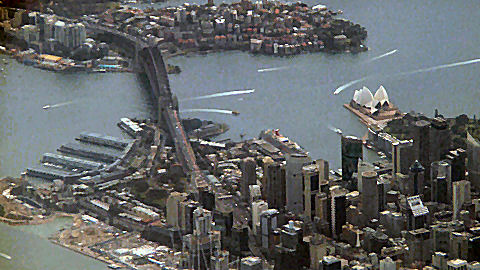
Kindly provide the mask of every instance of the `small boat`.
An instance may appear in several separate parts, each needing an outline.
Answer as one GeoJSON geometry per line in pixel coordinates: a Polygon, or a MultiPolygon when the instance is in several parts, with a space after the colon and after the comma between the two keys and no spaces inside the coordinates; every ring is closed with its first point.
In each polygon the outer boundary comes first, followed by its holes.
{"type": "Polygon", "coordinates": [[[52,105],[46,105],[42,107],[44,108],[42,109],[46,110],[52,107],[50,106],[52,105]]]}
{"type": "Polygon", "coordinates": [[[12,258],[12,257],[6,254],[0,252],[0,256],[8,260],[11,260],[12,258]]]}
{"type": "Polygon", "coordinates": [[[232,114],[236,116],[240,114],[240,112],[236,111],[232,111],[232,114]]]}

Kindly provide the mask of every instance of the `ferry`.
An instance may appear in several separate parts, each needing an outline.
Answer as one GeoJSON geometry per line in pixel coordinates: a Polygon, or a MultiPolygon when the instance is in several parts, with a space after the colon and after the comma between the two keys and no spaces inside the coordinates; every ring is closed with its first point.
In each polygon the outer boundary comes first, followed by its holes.
{"type": "Polygon", "coordinates": [[[46,110],[52,107],[50,106],[52,105],[46,105],[42,107],[45,111],[46,110]]]}

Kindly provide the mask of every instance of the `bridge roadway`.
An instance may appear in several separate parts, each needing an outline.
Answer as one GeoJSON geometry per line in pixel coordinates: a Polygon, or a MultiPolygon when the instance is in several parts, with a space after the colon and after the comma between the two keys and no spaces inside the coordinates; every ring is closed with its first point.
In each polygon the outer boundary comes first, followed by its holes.
{"type": "Polygon", "coordinates": [[[158,47],[154,46],[150,46],[142,39],[105,26],[89,24],[86,29],[104,38],[110,39],[110,41],[115,42],[127,53],[131,54],[136,62],[141,68],[141,72],[145,73],[148,79],[152,98],[158,102],[158,121],[167,125],[169,133],[174,143],[176,151],[177,159],[181,163],[185,173],[191,178],[191,183],[197,192],[208,188],[206,177],[201,171],[196,162],[195,154],[191,146],[187,136],[181,123],[178,111],[178,104],[175,104],[170,87],[165,63],[158,47]]]}

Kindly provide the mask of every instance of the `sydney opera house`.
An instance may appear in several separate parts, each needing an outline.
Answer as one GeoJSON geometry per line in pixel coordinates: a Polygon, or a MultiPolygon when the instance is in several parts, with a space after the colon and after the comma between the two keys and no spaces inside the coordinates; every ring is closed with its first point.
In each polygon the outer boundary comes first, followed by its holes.
{"type": "Polygon", "coordinates": [[[353,98],[349,104],[351,108],[356,110],[363,114],[372,118],[376,120],[382,120],[394,118],[401,116],[401,113],[396,106],[394,106],[390,101],[387,92],[383,86],[380,86],[374,94],[365,86],[359,90],[355,90],[353,98]]]}

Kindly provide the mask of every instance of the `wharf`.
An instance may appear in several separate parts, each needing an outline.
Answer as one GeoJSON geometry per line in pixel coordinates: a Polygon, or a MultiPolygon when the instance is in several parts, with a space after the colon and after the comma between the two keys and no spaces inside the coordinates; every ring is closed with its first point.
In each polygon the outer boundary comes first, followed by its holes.
{"type": "Polygon", "coordinates": [[[88,145],[84,145],[76,143],[68,143],[62,146],[57,150],[62,153],[70,154],[81,157],[103,162],[112,163],[121,157],[121,152],[106,151],[110,149],[96,149],[93,147],[89,147],[88,145]]]}
{"type": "Polygon", "coordinates": [[[72,157],[68,156],[51,153],[44,153],[42,161],[44,163],[49,163],[61,166],[67,168],[71,169],[92,170],[97,170],[105,166],[104,164],[97,162],[72,157]]]}
{"type": "Polygon", "coordinates": [[[97,145],[110,147],[122,150],[124,150],[132,140],[127,140],[110,136],[98,134],[99,133],[88,133],[84,132],[80,134],[80,136],[76,139],[79,141],[97,145]]]}
{"type": "Polygon", "coordinates": [[[359,110],[354,108],[349,104],[344,104],[343,106],[357,116],[361,122],[367,126],[369,128],[380,129],[384,127],[390,121],[396,119],[400,119],[406,114],[402,113],[401,112],[400,116],[393,116],[385,119],[377,120],[363,113],[359,110]]]}

